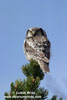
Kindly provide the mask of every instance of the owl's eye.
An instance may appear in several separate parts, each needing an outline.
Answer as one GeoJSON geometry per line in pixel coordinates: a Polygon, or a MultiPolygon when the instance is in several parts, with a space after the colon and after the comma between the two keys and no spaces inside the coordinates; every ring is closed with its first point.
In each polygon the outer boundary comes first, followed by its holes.
{"type": "Polygon", "coordinates": [[[36,31],[34,35],[35,36],[44,36],[44,34],[42,30],[40,29],[36,31]]]}

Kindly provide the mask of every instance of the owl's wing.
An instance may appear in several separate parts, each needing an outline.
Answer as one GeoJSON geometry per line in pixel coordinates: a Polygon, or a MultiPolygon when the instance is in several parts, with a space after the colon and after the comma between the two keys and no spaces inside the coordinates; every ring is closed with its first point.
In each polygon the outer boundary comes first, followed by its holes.
{"type": "MultiPolygon", "coordinates": [[[[31,54],[35,56],[39,59],[43,60],[44,62],[49,63],[49,59],[46,57],[44,52],[43,52],[45,48],[44,47],[43,43],[40,41],[39,43],[36,38],[36,40],[32,39],[33,40],[27,40],[24,45],[25,47],[26,52],[30,52],[31,54]]],[[[42,41],[43,41],[43,40],[42,39],[42,41]]]]}
{"type": "Polygon", "coordinates": [[[33,45],[35,45],[34,49],[37,49],[38,53],[39,51],[40,57],[41,57],[47,62],[49,62],[50,56],[50,41],[48,40],[49,39],[44,36],[38,37],[40,36],[37,36],[33,38],[33,45]]]}

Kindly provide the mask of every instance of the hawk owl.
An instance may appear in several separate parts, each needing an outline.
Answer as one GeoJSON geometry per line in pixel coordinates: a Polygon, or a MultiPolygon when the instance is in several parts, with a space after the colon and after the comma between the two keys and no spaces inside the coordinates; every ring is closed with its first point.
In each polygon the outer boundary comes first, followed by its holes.
{"type": "Polygon", "coordinates": [[[26,57],[30,62],[30,60],[34,60],[37,61],[40,66],[41,70],[46,73],[48,73],[50,71],[49,68],[50,53],[50,46],[51,46],[50,42],[47,37],[46,33],[42,28],[34,27],[29,29],[28,28],[26,35],[26,37],[24,41],[24,52],[26,56],[26,57]]]}

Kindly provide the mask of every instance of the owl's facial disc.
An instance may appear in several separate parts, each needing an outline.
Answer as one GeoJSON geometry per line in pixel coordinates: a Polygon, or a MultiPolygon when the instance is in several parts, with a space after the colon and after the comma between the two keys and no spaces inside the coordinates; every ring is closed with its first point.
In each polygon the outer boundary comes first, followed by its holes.
{"type": "Polygon", "coordinates": [[[44,34],[42,30],[40,29],[36,30],[36,31],[34,35],[35,36],[44,36],[44,34]]]}
{"type": "Polygon", "coordinates": [[[27,32],[26,37],[29,38],[36,36],[45,36],[47,38],[46,32],[41,28],[30,28],[27,32]]]}
{"type": "Polygon", "coordinates": [[[34,36],[43,36],[47,37],[46,32],[40,28],[36,30],[34,34],[34,36]]]}

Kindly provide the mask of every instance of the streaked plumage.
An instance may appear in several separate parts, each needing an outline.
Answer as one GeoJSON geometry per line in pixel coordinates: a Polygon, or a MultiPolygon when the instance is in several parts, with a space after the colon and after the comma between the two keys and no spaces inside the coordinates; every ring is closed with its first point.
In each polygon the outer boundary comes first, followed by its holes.
{"type": "Polygon", "coordinates": [[[38,28],[34,27],[36,28],[31,28],[27,31],[25,40],[24,45],[24,51],[26,56],[29,61],[32,59],[36,61],[37,61],[40,66],[40,68],[41,68],[43,72],[49,72],[49,66],[50,52],[50,42],[47,37],[46,33],[42,28],[38,28]]]}

